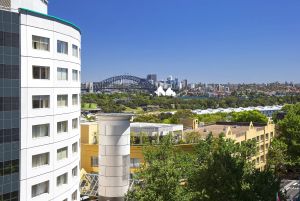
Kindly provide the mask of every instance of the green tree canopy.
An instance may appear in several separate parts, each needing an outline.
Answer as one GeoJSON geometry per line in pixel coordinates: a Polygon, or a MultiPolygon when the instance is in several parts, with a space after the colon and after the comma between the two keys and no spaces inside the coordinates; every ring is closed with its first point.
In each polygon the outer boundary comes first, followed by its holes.
{"type": "Polygon", "coordinates": [[[262,123],[266,123],[268,122],[268,118],[264,115],[258,111],[245,111],[241,112],[236,112],[232,113],[232,121],[237,122],[251,122],[262,123]]]}
{"type": "Polygon", "coordinates": [[[141,170],[137,175],[137,178],[141,181],[141,185],[136,185],[133,191],[130,191],[125,198],[129,201],[181,201],[190,200],[188,194],[185,190],[185,186],[180,185],[181,179],[186,177],[185,175],[189,167],[188,167],[190,163],[188,163],[191,159],[189,155],[178,150],[176,150],[171,142],[171,134],[163,139],[162,143],[158,145],[154,146],[146,146],[143,151],[144,157],[145,162],[141,170]]]}
{"type": "Polygon", "coordinates": [[[279,192],[279,180],[269,169],[262,172],[256,171],[253,164],[247,160],[256,154],[256,141],[248,141],[241,144],[237,144],[233,141],[224,139],[222,135],[218,138],[214,138],[210,135],[206,140],[202,140],[196,145],[194,154],[190,155],[182,153],[175,149],[171,143],[171,139],[166,138],[161,145],[148,147],[144,150],[145,158],[145,163],[138,174],[136,178],[140,180],[140,184],[135,185],[132,191],[127,194],[127,200],[134,201],[150,201],[154,200],[165,201],[217,201],[221,200],[232,201],[271,201],[275,199],[276,192],[279,192]]]}
{"type": "Polygon", "coordinates": [[[284,108],[285,109],[287,113],[284,119],[279,121],[278,123],[279,139],[284,143],[287,145],[287,153],[290,158],[292,163],[297,166],[299,167],[300,165],[300,103],[298,103],[294,105],[290,105],[284,108]]]}

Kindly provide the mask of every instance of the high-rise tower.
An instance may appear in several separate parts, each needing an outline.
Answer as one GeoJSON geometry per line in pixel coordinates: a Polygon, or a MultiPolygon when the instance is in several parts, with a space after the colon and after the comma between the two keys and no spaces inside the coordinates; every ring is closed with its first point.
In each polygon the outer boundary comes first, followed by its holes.
{"type": "Polygon", "coordinates": [[[67,21],[51,16],[47,14],[48,0],[0,0],[0,200],[11,201],[26,201],[57,200],[61,201],[79,200],[79,145],[80,131],[79,127],[80,107],[80,79],[81,63],[80,59],[81,37],[80,29],[75,25],[67,21]]]}

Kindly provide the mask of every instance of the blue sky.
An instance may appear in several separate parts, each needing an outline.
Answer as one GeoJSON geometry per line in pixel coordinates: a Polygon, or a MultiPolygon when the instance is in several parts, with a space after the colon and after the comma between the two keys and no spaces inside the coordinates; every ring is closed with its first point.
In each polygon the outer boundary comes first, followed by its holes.
{"type": "Polygon", "coordinates": [[[113,75],[128,74],[144,77],[149,73],[157,73],[159,78],[164,79],[167,75],[172,75],[181,79],[187,78],[189,82],[217,82],[222,83],[288,81],[300,82],[300,0],[160,0],[50,0],[49,7],[49,14],[64,18],[77,24],[82,29],[82,81],[100,81],[113,75]]]}

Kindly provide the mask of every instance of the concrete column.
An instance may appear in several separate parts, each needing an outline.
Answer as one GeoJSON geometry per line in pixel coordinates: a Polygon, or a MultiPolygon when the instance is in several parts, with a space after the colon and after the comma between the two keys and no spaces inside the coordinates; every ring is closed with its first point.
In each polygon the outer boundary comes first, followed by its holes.
{"type": "Polygon", "coordinates": [[[98,191],[99,197],[99,201],[124,201],[124,195],[126,194],[129,187],[130,163],[130,120],[132,116],[131,114],[101,114],[97,116],[99,127],[99,187],[98,191]]]}

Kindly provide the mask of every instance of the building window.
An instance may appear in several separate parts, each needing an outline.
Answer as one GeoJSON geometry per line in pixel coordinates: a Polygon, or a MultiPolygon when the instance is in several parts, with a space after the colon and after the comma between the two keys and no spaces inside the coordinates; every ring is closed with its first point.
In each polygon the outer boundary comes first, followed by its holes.
{"type": "Polygon", "coordinates": [[[63,41],[57,40],[57,52],[60,53],[64,54],[68,54],[68,43],[63,41]]]}
{"type": "Polygon", "coordinates": [[[72,47],[72,55],[76,57],[78,57],[78,46],[77,46],[73,44],[72,47]]]}
{"type": "Polygon", "coordinates": [[[72,177],[77,177],[78,175],[78,167],[77,166],[73,168],[72,171],[72,177]]]}
{"type": "Polygon", "coordinates": [[[60,186],[68,183],[68,175],[69,174],[65,173],[64,174],[57,177],[57,187],[59,187],[60,186]]]}
{"type": "Polygon", "coordinates": [[[92,156],[91,159],[91,167],[98,167],[98,156],[92,156]]]}
{"type": "Polygon", "coordinates": [[[42,153],[44,154],[40,154],[32,156],[32,167],[34,168],[46,165],[49,165],[49,153],[42,153]]]}
{"type": "Polygon", "coordinates": [[[76,201],[77,199],[77,190],[73,192],[72,195],[72,201],[76,201]]]}
{"type": "Polygon", "coordinates": [[[68,69],[66,68],[62,68],[58,67],[57,70],[57,80],[68,80],[68,69]]]}
{"type": "Polygon", "coordinates": [[[72,129],[77,129],[78,127],[78,118],[74,118],[76,119],[72,119],[72,129]]]}
{"type": "Polygon", "coordinates": [[[50,96],[48,95],[43,95],[41,96],[32,96],[32,105],[33,109],[42,108],[49,108],[49,102],[50,96]]]}
{"type": "Polygon", "coordinates": [[[32,45],[33,49],[48,51],[50,51],[50,39],[45,37],[38,36],[34,36],[33,34],[32,39],[32,45]]]}
{"type": "Polygon", "coordinates": [[[262,145],[261,144],[260,149],[261,152],[264,151],[264,145],[262,145]]]}
{"type": "Polygon", "coordinates": [[[68,105],[68,95],[57,95],[57,107],[67,107],[68,105]]]}
{"type": "Polygon", "coordinates": [[[60,134],[58,133],[63,133],[68,132],[68,121],[60,121],[62,122],[57,122],[57,133],[60,134]]]}
{"type": "Polygon", "coordinates": [[[76,70],[72,70],[72,80],[74,81],[78,81],[78,71],[76,70]]]}
{"type": "Polygon", "coordinates": [[[33,186],[32,187],[32,198],[33,198],[46,193],[49,193],[49,181],[45,181],[47,182],[44,182],[37,184],[33,186]]]}
{"type": "Polygon", "coordinates": [[[140,166],[140,159],[138,158],[131,158],[130,161],[130,167],[133,168],[139,168],[140,166]]]}
{"type": "Polygon", "coordinates": [[[50,125],[48,124],[42,124],[40,125],[36,125],[32,126],[32,137],[33,139],[37,138],[48,137],[49,135],[49,129],[50,125]]]}
{"type": "Polygon", "coordinates": [[[73,143],[72,146],[72,152],[73,154],[78,152],[78,143],[76,142],[77,143],[73,143]]]}
{"type": "Polygon", "coordinates": [[[68,156],[68,147],[63,147],[65,148],[58,149],[57,152],[57,160],[59,161],[67,158],[68,156]]]}
{"type": "Polygon", "coordinates": [[[78,94],[73,94],[72,97],[72,105],[78,105],[78,94]]]}
{"type": "Polygon", "coordinates": [[[49,80],[50,79],[50,75],[49,71],[50,69],[49,67],[39,66],[33,66],[33,79],[45,79],[49,80]]]}

